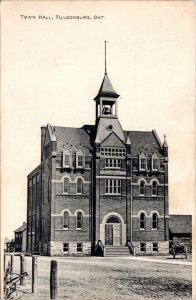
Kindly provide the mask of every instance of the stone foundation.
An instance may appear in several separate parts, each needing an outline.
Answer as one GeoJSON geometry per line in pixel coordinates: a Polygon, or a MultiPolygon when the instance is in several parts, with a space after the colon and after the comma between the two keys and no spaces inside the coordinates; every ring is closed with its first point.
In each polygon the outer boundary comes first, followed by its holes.
{"type": "Polygon", "coordinates": [[[153,250],[153,243],[152,241],[148,242],[143,241],[139,242],[132,241],[133,244],[135,248],[135,254],[142,255],[165,255],[169,254],[169,241],[163,241],[157,242],[158,244],[158,252],[154,251],[153,250]],[[140,251],[140,243],[146,243],[146,252],[140,251]]]}
{"type": "Polygon", "coordinates": [[[78,255],[78,256],[85,255],[91,255],[91,242],[83,242],[82,245],[82,252],[77,252],[77,242],[73,241],[67,241],[68,244],[69,242],[69,250],[68,252],[64,252],[63,249],[63,243],[64,245],[65,241],[51,241],[50,244],[50,255],[53,256],[61,256],[78,255]]]}

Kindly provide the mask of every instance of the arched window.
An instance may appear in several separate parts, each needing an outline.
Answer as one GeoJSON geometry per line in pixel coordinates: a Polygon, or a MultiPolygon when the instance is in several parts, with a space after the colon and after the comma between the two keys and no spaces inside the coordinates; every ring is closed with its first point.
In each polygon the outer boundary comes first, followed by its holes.
{"type": "Polygon", "coordinates": [[[139,188],[140,190],[139,191],[140,195],[145,195],[145,183],[142,179],[142,181],[140,181],[140,185],[139,188]]]}
{"type": "Polygon", "coordinates": [[[81,212],[77,212],[76,225],[76,229],[82,229],[82,213],[81,212]]]}
{"type": "Polygon", "coordinates": [[[152,194],[153,196],[157,196],[157,183],[158,182],[154,181],[152,183],[152,194]]]}
{"type": "Polygon", "coordinates": [[[157,213],[153,213],[152,218],[152,229],[158,229],[158,217],[157,213]]]}
{"type": "Polygon", "coordinates": [[[146,218],[145,213],[141,213],[140,216],[140,229],[145,229],[146,223],[146,218]]]}
{"type": "Polygon", "coordinates": [[[69,214],[66,210],[63,215],[63,228],[68,229],[69,229],[69,214]]]}
{"type": "Polygon", "coordinates": [[[77,194],[82,194],[83,192],[83,182],[81,178],[78,178],[77,181],[77,194]]]}
{"type": "Polygon", "coordinates": [[[63,187],[63,191],[65,194],[69,194],[69,179],[68,178],[64,178],[63,187]]]}
{"type": "Polygon", "coordinates": [[[111,216],[107,221],[106,223],[121,223],[120,219],[119,218],[115,216],[111,216]]]}

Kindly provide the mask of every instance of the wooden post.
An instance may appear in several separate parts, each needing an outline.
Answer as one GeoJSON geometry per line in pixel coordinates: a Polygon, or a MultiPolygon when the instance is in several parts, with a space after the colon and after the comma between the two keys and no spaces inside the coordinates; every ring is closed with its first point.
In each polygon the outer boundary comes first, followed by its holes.
{"type": "Polygon", "coordinates": [[[37,293],[37,276],[38,278],[37,274],[38,276],[37,271],[37,258],[36,256],[32,256],[32,293],[38,294],[37,293]]]}
{"type": "Polygon", "coordinates": [[[57,262],[56,260],[52,260],[51,262],[50,277],[50,299],[56,299],[57,297],[57,262]]]}
{"type": "MultiPolygon", "coordinates": [[[[20,276],[23,275],[26,271],[25,256],[21,254],[20,257],[20,276]]],[[[26,283],[26,279],[25,277],[21,277],[20,280],[20,285],[23,285],[23,287],[26,283]]]]}

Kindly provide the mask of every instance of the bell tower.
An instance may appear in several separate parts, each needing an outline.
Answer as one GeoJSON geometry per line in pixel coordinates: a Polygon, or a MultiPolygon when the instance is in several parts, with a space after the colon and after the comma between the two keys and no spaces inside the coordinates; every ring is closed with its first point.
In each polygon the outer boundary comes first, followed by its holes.
{"type": "Polygon", "coordinates": [[[106,117],[117,118],[118,116],[118,111],[117,100],[119,96],[115,91],[111,83],[107,73],[106,54],[106,40],[105,43],[105,71],[103,80],[101,86],[97,95],[94,99],[96,102],[96,123],[100,117],[106,117]]]}
{"type": "Polygon", "coordinates": [[[118,120],[118,102],[119,94],[117,94],[112,85],[108,75],[107,73],[106,52],[106,40],[105,42],[105,68],[104,77],[97,95],[94,99],[96,103],[96,118],[97,136],[99,141],[103,140],[103,136],[105,139],[107,135],[112,132],[116,133],[116,134],[123,142],[125,141],[124,136],[124,134],[121,126],[118,120]]]}

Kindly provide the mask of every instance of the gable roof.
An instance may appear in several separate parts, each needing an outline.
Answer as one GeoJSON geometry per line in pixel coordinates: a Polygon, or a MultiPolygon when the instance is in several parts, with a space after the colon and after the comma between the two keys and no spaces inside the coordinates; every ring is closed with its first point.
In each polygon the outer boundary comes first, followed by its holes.
{"type": "Polygon", "coordinates": [[[53,131],[55,132],[57,143],[57,151],[62,151],[62,149],[67,147],[68,149],[72,151],[76,151],[80,148],[84,150],[87,155],[89,154],[92,149],[92,144],[93,132],[94,126],[90,125],[86,125],[81,128],[63,127],[56,126],[52,126],[53,131]]]}
{"type": "Polygon", "coordinates": [[[27,224],[24,222],[23,221],[23,225],[19,227],[19,228],[14,231],[15,233],[22,232],[27,229],[27,224]]]}
{"type": "Polygon", "coordinates": [[[170,215],[169,218],[169,228],[172,233],[191,233],[192,231],[192,216],[190,215],[170,215]]]}
{"type": "Polygon", "coordinates": [[[118,98],[119,96],[115,91],[107,74],[105,74],[101,85],[99,91],[97,95],[94,99],[95,100],[99,98],[100,97],[104,97],[102,96],[109,97],[118,98]]]}
{"type": "Polygon", "coordinates": [[[131,153],[133,156],[137,156],[139,152],[144,152],[144,154],[152,155],[155,151],[158,157],[162,157],[161,149],[159,141],[158,141],[156,135],[155,137],[154,131],[124,131],[126,141],[127,140],[129,136],[129,138],[131,145],[131,153]]]}
{"type": "MultiPolygon", "coordinates": [[[[84,125],[83,127],[79,128],[52,126],[52,129],[55,134],[57,142],[57,151],[62,151],[63,147],[75,152],[80,148],[84,150],[87,156],[93,149],[93,145],[95,141],[96,129],[94,125],[84,125]]],[[[123,131],[124,136],[126,141],[129,138],[131,145],[131,152],[133,156],[137,156],[141,151],[148,155],[152,155],[155,151],[159,158],[163,157],[162,150],[156,136],[153,131],[123,131]]],[[[101,138],[102,141],[105,140],[106,136],[101,138]]]]}

